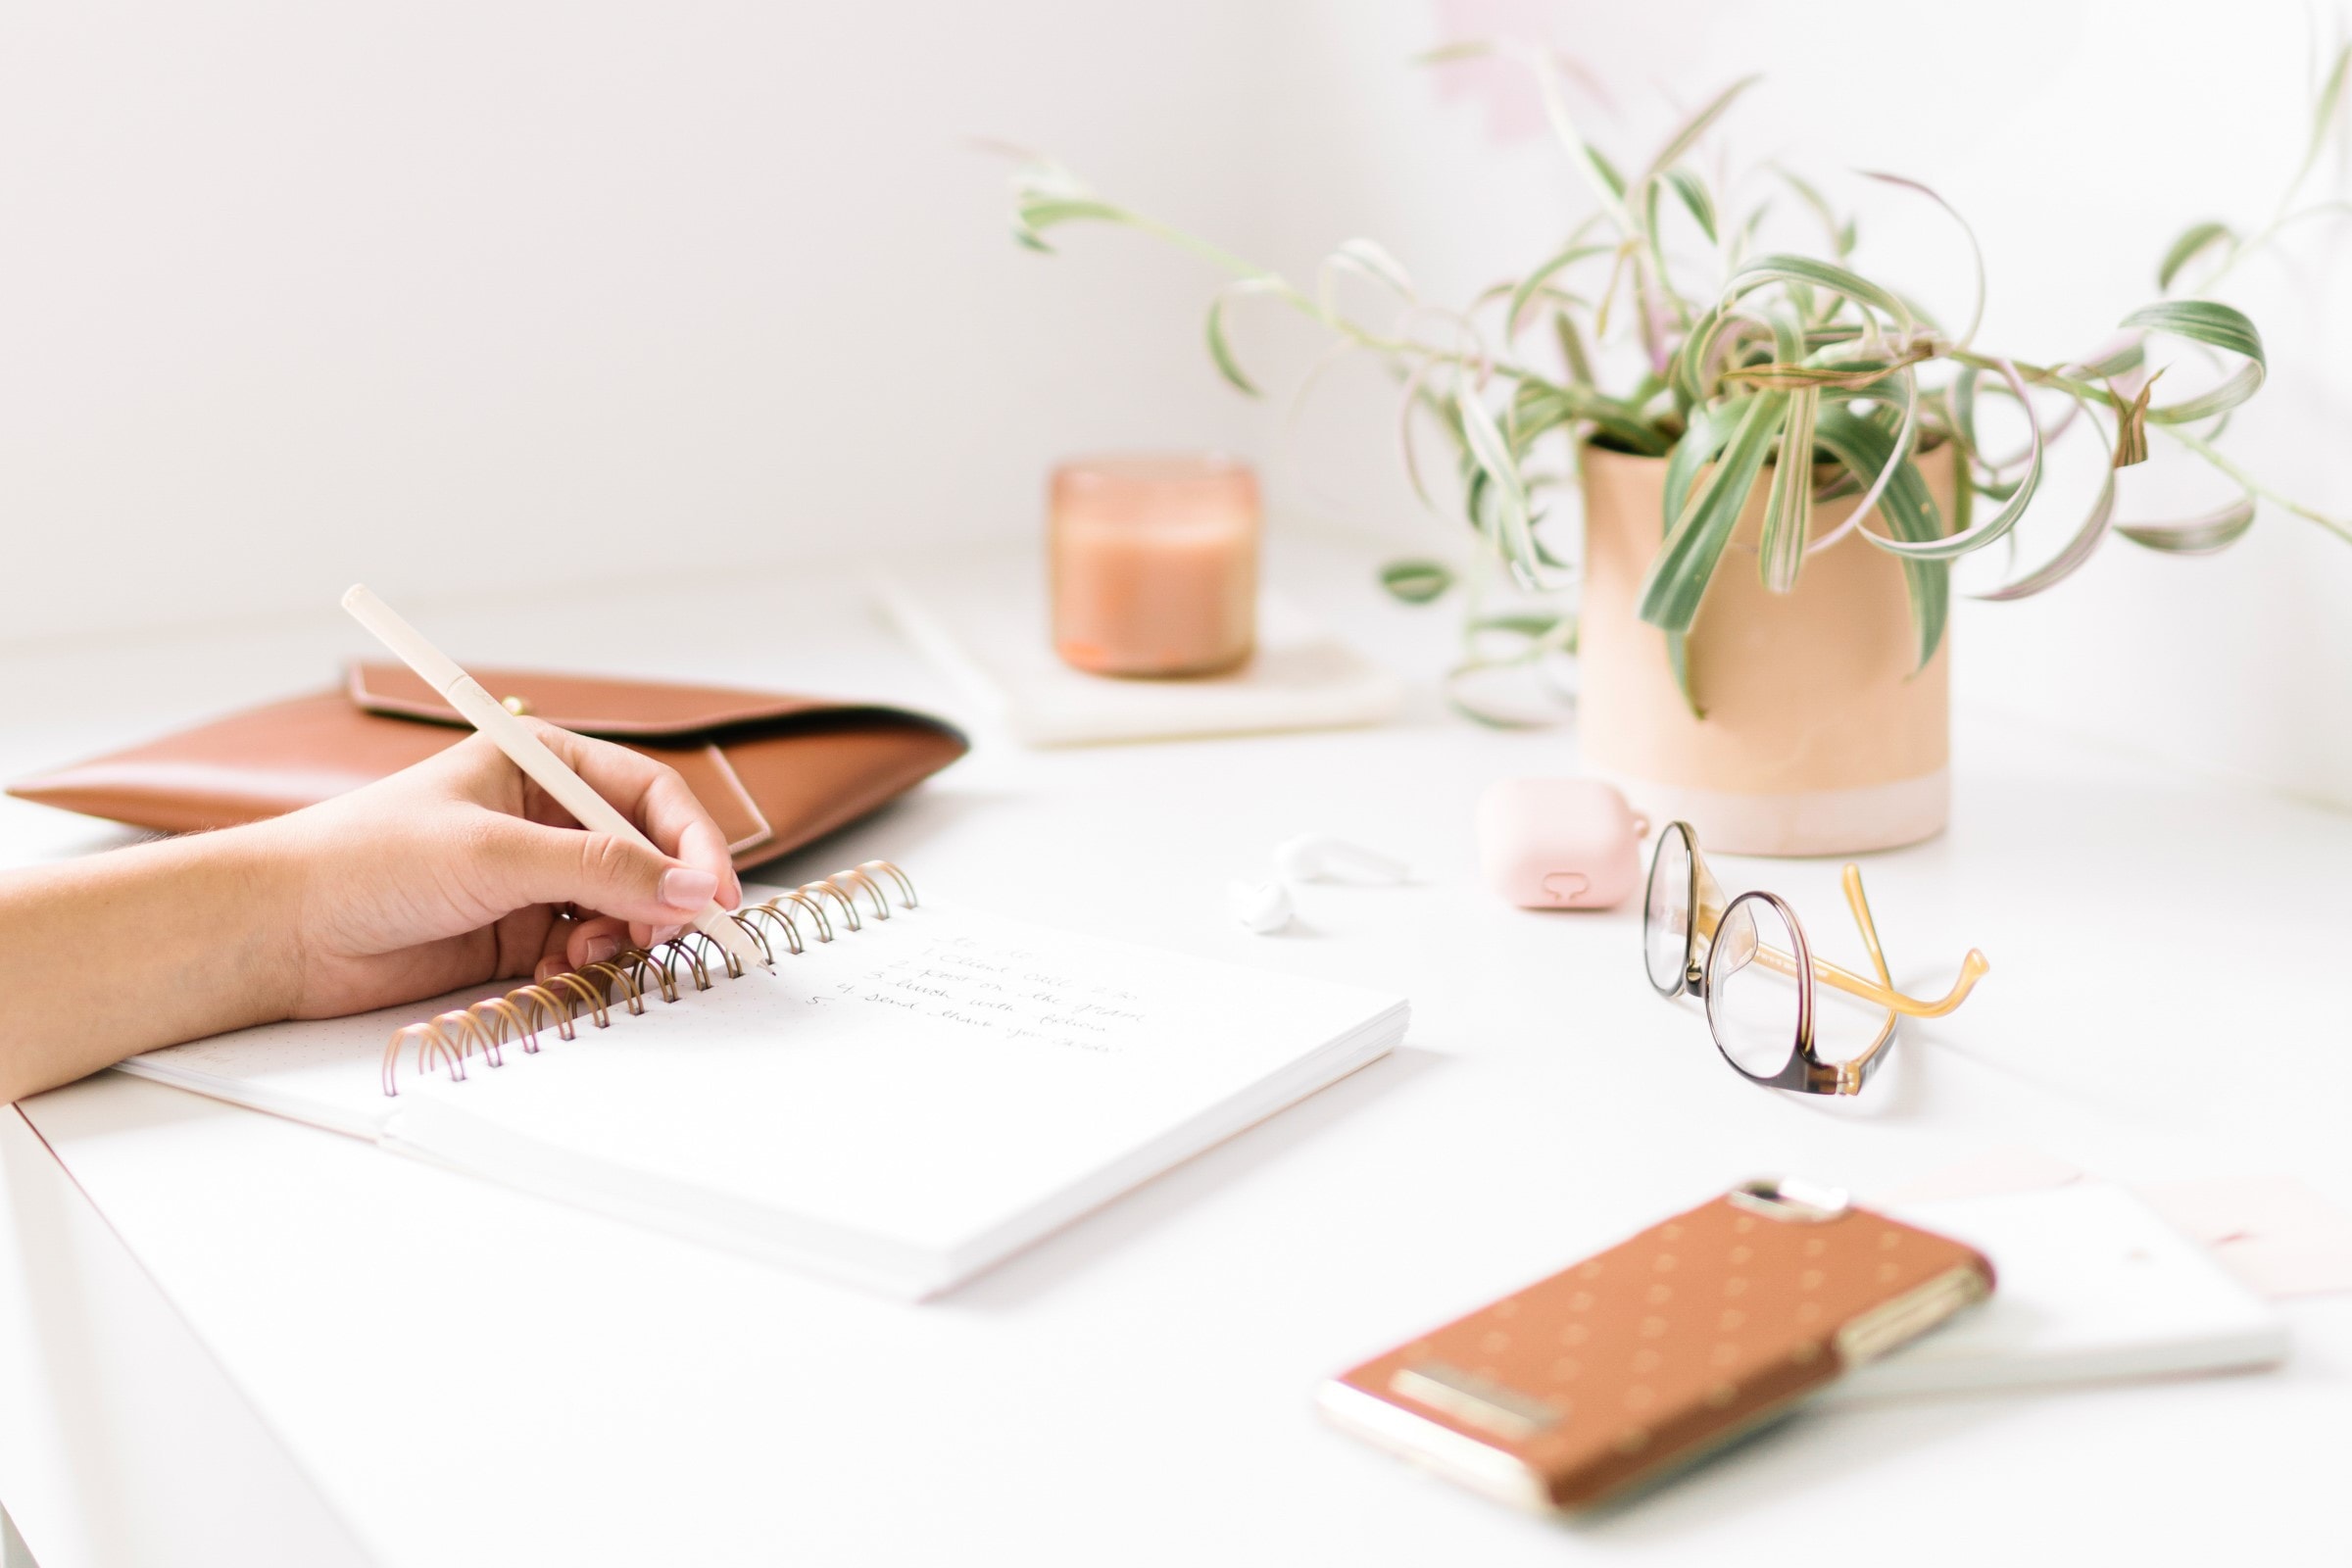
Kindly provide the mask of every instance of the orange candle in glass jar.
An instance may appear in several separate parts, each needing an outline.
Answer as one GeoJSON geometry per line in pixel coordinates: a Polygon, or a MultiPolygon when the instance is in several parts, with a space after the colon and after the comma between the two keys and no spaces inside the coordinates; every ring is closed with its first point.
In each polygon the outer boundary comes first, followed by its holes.
{"type": "Polygon", "coordinates": [[[1253,471],[1236,460],[1214,455],[1104,457],[1068,463],[1054,470],[1051,496],[1051,562],[1054,638],[1060,659],[1082,671],[1120,676],[1199,675],[1225,670],[1245,662],[1253,653],[1260,507],[1253,471]]]}

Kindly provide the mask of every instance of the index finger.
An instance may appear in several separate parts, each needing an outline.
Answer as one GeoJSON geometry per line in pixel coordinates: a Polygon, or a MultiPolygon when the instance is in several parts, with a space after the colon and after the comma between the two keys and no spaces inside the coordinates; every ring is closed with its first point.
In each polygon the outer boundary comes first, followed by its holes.
{"type": "Polygon", "coordinates": [[[539,720],[525,718],[542,742],[668,856],[718,876],[720,904],[731,908],[740,903],[740,884],[733,869],[724,833],[676,771],[661,761],[616,744],[579,735],[539,720]]]}

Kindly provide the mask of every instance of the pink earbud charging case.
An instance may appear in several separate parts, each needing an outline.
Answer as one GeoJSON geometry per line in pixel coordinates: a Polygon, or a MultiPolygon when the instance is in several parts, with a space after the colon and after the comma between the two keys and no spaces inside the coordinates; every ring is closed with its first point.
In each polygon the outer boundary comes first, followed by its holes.
{"type": "Polygon", "coordinates": [[[1592,780],[1522,778],[1498,781],[1484,792],[1476,809],[1476,828],[1483,871],[1495,893],[1516,906],[1543,908],[1607,908],[1618,905],[1634,891],[1640,877],[1640,843],[1648,827],[1612,786],[1592,780]]]}

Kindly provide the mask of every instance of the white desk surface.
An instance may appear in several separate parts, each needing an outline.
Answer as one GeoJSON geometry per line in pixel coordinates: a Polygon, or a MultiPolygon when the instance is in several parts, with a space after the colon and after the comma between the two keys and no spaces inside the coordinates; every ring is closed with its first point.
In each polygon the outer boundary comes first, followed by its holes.
{"type": "MultiPolygon", "coordinates": [[[[782,868],[803,875],[888,854],[928,886],[1027,916],[1411,994],[1417,1012],[1405,1049],[928,1306],[896,1305],[380,1153],[359,1143],[109,1074],[23,1107],[114,1234],[57,1211],[82,1201],[10,1124],[0,1313],[0,1492],[44,1568],[136,1561],[468,1563],[1667,1563],[2343,1560],[2352,1530],[2337,1500],[2352,1444],[2352,1298],[2293,1303],[2290,1365],[2262,1375],[1804,1414],[1631,1507],[1577,1526],[1527,1519],[1455,1491],[1318,1425],[1309,1402],[1317,1379],[1743,1177],[1785,1171],[1875,1191],[1997,1148],[2024,1145],[2117,1178],[2288,1172],[2350,1204],[2352,819],[1978,716],[1958,724],[1955,823],[1938,842],[1868,860],[1871,893],[1898,974],[1939,989],[1965,947],[1982,945],[1994,970],[1959,1015],[1914,1032],[1859,1104],[1754,1090],[1716,1059],[1699,1017],[1651,994],[1638,965],[1638,913],[1536,914],[1502,907],[1476,883],[1469,808],[1493,777],[1575,770],[1573,734],[1484,731],[1425,698],[1403,723],[1375,731],[1033,754],[993,739],[924,791],[782,868]],[[1306,829],[1342,832],[1408,858],[1419,876],[1407,889],[1305,888],[1298,934],[1257,940],[1225,923],[1223,885],[1306,829]],[[83,1430],[61,1466],[58,1432],[133,1423],[213,1436],[167,1446],[83,1430]]],[[[953,694],[868,612],[851,571],[738,579],[695,625],[685,593],[544,595],[541,605],[416,607],[438,640],[475,661],[596,665],[885,698],[956,711],[953,694]]],[[[360,636],[329,613],[224,634],[71,649],[0,666],[8,776],[329,676],[360,636]],[[42,697],[35,669],[74,672],[42,697]]],[[[1451,614],[1379,606],[1364,558],[1293,546],[1276,565],[1310,602],[1423,679],[1443,662],[1451,614]]],[[[1726,881],[1788,893],[1825,948],[1854,956],[1831,862],[1725,861],[1726,881]]],[[[17,862],[118,841],[106,828],[0,803],[0,861],[17,862]]]]}

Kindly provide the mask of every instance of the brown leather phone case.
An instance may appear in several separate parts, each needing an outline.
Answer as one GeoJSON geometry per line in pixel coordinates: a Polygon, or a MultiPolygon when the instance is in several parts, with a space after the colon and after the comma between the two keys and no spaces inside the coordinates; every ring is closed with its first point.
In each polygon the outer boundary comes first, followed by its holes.
{"type": "MultiPolygon", "coordinates": [[[[472,671],[487,690],[561,727],[628,745],[676,768],[725,832],[738,869],[775,858],[880,807],[963,755],[968,743],[955,727],[907,710],[720,688],[486,668],[472,671]]],[[[352,665],[343,688],[261,707],[15,784],[10,795],[146,828],[173,832],[218,828],[272,816],[341,794],[430,757],[473,732],[461,715],[405,665],[368,662],[352,665]]]]}
{"type": "Polygon", "coordinates": [[[1792,1199],[1773,1184],[1753,1184],[1663,1222],[1611,1249],[1361,1365],[1324,1387],[1320,1405],[1334,1422],[1488,1494],[1541,1511],[1584,1508],[1692,1458],[1785,1409],[1843,1373],[1922,1333],[1992,1290],[1991,1265],[1969,1247],[1863,1210],[1792,1199]]]}

